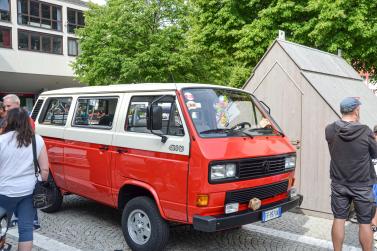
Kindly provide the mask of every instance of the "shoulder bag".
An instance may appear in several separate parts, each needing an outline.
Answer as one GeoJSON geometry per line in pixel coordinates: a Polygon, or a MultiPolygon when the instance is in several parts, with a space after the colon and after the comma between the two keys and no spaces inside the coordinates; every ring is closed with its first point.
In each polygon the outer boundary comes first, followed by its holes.
{"type": "Polygon", "coordinates": [[[52,205],[53,191],[53,190],[48,181],[40,181],[38,177],[40,176],[40,168],[37,157],[36,147],[36,143],[35,134],[34,136],[33,134],[32,139],[33,159],[35,171],[35,175],[37,179],[37,181],[34,189],[32,198],[33,202],[33,206],[36,208],[40,208],[41,209],[46,208],[52,205]]]}

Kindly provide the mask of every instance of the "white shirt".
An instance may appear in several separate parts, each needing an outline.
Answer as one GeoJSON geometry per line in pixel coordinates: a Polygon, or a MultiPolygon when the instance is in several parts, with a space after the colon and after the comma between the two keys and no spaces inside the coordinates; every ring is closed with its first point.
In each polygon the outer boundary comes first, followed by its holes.
{"type": "MultiPolygon", "coordinates": [[[[36,183],[35,170],[33,160],[32,143],[28,147],[22,146],[21,148],[17,148],[18,143],[17,140],[17,133],[13,131],[0,135],[0,194],[10,197],[19,197],[32,194],[36,183]]],[[[45,144],[41,136],[36,135],[36,143],[37,156],[38,158],[45,144]]]]}

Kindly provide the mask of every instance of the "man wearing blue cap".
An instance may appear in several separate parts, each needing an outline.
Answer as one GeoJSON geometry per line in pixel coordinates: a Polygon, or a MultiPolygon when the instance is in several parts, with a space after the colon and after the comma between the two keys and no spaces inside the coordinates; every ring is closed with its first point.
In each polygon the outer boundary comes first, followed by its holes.
{"type": "Polygon", "coordinates": [[[334,250],[338,251],[342,250],[344,235],[345,222],[349,212],[351,202],[353,201],[356,211],[357,219],[359,223],[359,238],[363,251],[373,250],[373,233],[371,229],[371,221],[374,214],[374,198],[372,190],[373,183],[376,183],[376,174],[373,167],[372,159],[377,157],[377,145],[372,130],[367,126],[359,123],[360,115],[360,107],[361,103],[358,98],[349,97],[342,100],[340,104],[340,110],[342,115],[341,119],[327,126],[325,132],[331,157],[330,169],[331,187],[331,206],[334,217],[332,229],[332,237],[334,250]]]}

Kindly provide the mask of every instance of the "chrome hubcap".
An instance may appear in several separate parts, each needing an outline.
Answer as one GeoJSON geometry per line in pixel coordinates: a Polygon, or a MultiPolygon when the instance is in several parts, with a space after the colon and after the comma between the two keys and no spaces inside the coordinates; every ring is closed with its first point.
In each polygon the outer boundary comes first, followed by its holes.
{"type": "Polygon", "coordinates": [[[140,245],[147,243],[150,238],[151,234],[151,224],[149,218],[145,212],[139,209],[135,209],[137,210],[132,211],[129,216],[127,222],[128,232],[132,240],[136,243],[140,245]]]}

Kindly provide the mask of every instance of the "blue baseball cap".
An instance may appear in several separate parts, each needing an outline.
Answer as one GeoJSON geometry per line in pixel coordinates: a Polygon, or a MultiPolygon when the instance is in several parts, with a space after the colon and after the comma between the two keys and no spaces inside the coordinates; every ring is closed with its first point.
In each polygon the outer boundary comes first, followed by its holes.
{"type": "Polygon", "coordinates": [[[342,114],[347,113],[349,113],[353,111],[359,106],[361,105],[361,103],[358,98],[354,97],[348,97],[344,99],[343,99],[340,104],[340,110],[342,114]]]}

